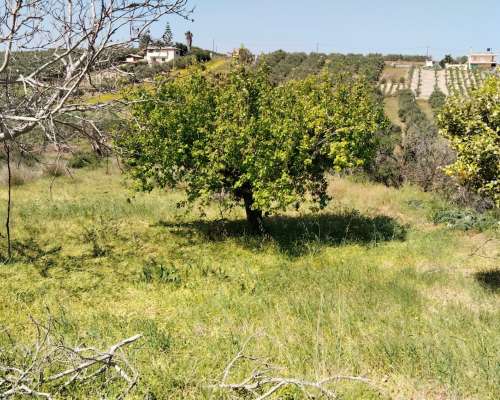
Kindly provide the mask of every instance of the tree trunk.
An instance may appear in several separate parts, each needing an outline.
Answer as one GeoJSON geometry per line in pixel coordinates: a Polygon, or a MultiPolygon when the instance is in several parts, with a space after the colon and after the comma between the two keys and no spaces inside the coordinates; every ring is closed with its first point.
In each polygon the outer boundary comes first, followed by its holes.
{"type": "Polygon", "coordinates": [[[12,258],[12,251],[11,236],[10,227],[11,205],[11,200],[12,178],[11,168],[10,149],[10,144],[4,141],[4,146],[6,154],[7,161],[8,181],[8,193],[7,212],[5,224],[6,228],[7,238],[7,251],[9,262],[12,258]]]}
{"type": "Polygon", "coordinates": [[[264,234],[264,229],[263,222],[262,211],[258,209],[253,209],[254,200],[251,190],[245,190],[242,195],[244,202],[247,220],[248,223],[252,232],[258,234],[264,234]]]}

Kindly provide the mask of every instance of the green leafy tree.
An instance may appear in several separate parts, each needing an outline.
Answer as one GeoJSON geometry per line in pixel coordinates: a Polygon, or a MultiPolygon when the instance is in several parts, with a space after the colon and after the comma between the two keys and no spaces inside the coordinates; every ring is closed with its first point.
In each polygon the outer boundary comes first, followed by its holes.
{"type": "Polygon", "coordinates": [[[449,55],[445,55],[445,57],[439,63],[442,68],[445,68],[446,64],[454,64],[455,62],[454,58],[451,55],[447,54],[449,55]]]}
{"type": "Polygon", "coordinates": [[[163,40],[163,44],[166,46],[171,46],[173,41],[173,33],[171,28],[170,23],[167,22],[162,38],[163,40]]]}
{"type": "Polygon", "coordinates": [[[443,107],[446,100],[446,95],[436,86],[429,99],[429,102],[435,114],[437,112],[443,107]]]}
{"type": "Polygon", "coordinates": [[[442,134],[449,139],[457,154],[457,161],[445,170],[451,175],[456,177],[461,183],[473,188],[481,194],[492,198],[500,208],[500,77],[492,77],[485,82],[483,87],[472,92],[470,98],[464,98],[460,96],[449,97],[438,117],[438,122],[442,134]]]}
{"type": "Polygon", "coordinates": [[[362,166],[373,154],[376,141],[375,133],[387,124],[380,102],[375,97],[373,87],[364,80],[332,79],[325,74],[310,77],[304,80],[293,80],[278,86],[270,84],[268,69],[264,67],[254,71],[238,65],[226,76],[212,77],[199,71],[183,78],[162,81],[152,90],[142,89],[131,94],[131,99],[140,100],[133,103],[127,133],[117,138],[117,144],[132,176],[143,190],[150,190],[155,187],[173,187],[180,183],[185,187],[189,201],[200,199],[207,203],[217,194],[231,204],[243,202],[251,229],[255,231],[263,231],[263,215],[280,211],[292,205],[297,207],[308,197],[324,207],[328,201],[326,175],[327,170],[341,171],[362,166]]]}
{"type": "Polygon", "coordinates": [[[255,58],[255,57],[250,51],[242,45],[241,46],[241,47],[234,52],[233,56],[238,63],[243,64],[250,64],[254,62],[255,58]]]}

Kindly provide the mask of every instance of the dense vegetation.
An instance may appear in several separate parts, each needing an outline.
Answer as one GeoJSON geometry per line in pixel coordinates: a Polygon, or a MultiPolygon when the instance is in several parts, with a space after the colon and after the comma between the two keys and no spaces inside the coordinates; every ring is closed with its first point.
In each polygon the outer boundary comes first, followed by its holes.
{"type": "Polygon", "coordinates": [[[371,86],[364,79],[347,79],[337,80],[325,73],[302,80],[291,80],[279,85],[272,85],[268,68],[250,69],[236,65],[226,77],[215,78],[197,71],[182,79],[168,80],[158,84],[154,91],[142,90],[132,94],[133,105],[131,118],[124,135],[120,135],[117,144],[132,176],[139,181],[143,189],[185,184],[189,201],[200,199],[208,203],[214,195],[225,196],[224,203],[244,201],[248,219],[254,231],[262,229],[262,214],[285,209],[293,204],[297,208],[309,196],[323,208],[328,200],[325,173],[332,169],[337,172],[362,166],[374,154],[375,133],[385,127],[385,120],[382,108],[371,86]]]}
{"type": "Polygon", "coordinates": [[[429,99],[429,103],[434,112],[436,113],[440,111],[444,105],[446,100],[446,95],[436,86],[434,90],[429,99]]]}
{"type": "Polygon", "coordinates": [[[490,197],[500,208],[500,78],[492,77],[479,89],[473,92],[470,98],[464,99],[458,96],[449,98],[438,119],[442,134],[449,139],[458,156],[457,161],[446,170],[462,183],[470,186],[483,196],[490,197]]]}
{"type": "Polygon", "coordinates": [[[372,82],[377,82],[384,67],[384,58],[380,55],[369,55],[367,56],[355,54],[329,54],[313,53],[309,54],[303,53],[288,53],[281,50],[259,57],[259,62],[267,64],[271,69],[271,78],[273,82],[280,82],[292,79],[301,79],[309,75],[318,73],[324,68],[331,72],[337,73],[341,72],[349,76],[361,75],[372,82]]]}

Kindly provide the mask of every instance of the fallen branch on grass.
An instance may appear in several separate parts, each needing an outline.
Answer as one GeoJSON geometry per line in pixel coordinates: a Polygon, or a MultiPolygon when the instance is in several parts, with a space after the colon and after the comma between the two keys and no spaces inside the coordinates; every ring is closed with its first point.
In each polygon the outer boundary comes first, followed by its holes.
{"type": "Polygon", "coordinates": [[[70,386],[76,384],[86,384],[91,385],[98,379],[106,378],[105,385],[110,382],[119,380],[123,381],[125,386],[116,398],[123,399],[134,388],[138,380],[138,373],[131,365],[123,352],[123,348],[139,340],[143,335],[134,335],[115,344],[106,351],[100,351],[91,347],[73,347],[66,345],[61,337],[55,334],[53,321],[49,320],[48,325],[43,325],[32,319],[37,331],[36,340],[32,348],[26,349],[16,348],[15,352],[22,365],[4,365],[5,361],[10,359],[6,351],[0,348],[0,399],[8,399],[23,395],[48,399],[65,390],[70,386]],[[46,373],[50,370],[50,374],[46,373]]]}
{"type": "Polygon", "coordinates": [[[355,381],[369,386],[379,392],[383,392],[382,389],[369,379],[361,376],[336,375],[327,377],[316,381],[306,380],[306,379],[275,376],[277,368],[265,360],[250,356],[244,355],[244,350],[250,339],[248,339],[237,354],[228,364],[224,370],[221,382],[206,386],[210,389],[226,390],[244,395],[245,399],[251,398],[257,400],[264,400],[269,398],[278,391],[287,386],[294,386],[298,388],[305,394],[307,398],[314,398],[311,392],[316,392],[329,399],[337,399],[338,395],[330,386],[334,383],[341,381],[355,381]],[[257,364],[250,375],[241,381],[236,383],[227,383],[233,369],[239,363],[245,361],[249,361],[257,364]]]}

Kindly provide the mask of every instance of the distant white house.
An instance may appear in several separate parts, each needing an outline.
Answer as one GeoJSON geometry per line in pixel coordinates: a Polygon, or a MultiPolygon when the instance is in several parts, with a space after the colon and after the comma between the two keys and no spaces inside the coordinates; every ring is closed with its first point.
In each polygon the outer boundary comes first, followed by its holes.
{"type": "Polygon", "coordinates": [[[143,60],[144,58],[143,56],[136,54],[129,54],[126,58],[126,62],[129,63],[135,64],[143,60]]]}
{"type": "Polygon", "coordinates": [[[180,50],[175,47],[169,47],[150,47],[146,50],[146,54],[143,59],[150,65],[167,63],[179,57],[180,55],[180,50]]]}

